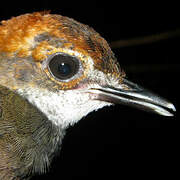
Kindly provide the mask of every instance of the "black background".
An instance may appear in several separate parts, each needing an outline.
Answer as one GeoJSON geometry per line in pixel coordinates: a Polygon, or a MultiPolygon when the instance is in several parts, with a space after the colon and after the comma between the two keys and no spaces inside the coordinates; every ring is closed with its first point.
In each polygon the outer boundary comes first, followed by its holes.
{"type": "MultiPolygon", "coordinates": [[[[103,179],[107,177],[112,179],[117,178],[129,179],[130,177],[147,179],[148,177],[155,178],[160,178],[164,177],[173,179],[177,172],[177,168],[179,147],[178,128],[179,130],[179,116],[178,110],[180,105],[179,100],[179,94],[180,90],[179,86],[180,54],[179,41],[179,37],[146,45],[116,49],[114,51],[122,68],[125,70],[129,79],[142,85],[169,99],[176,106],[177,112],[174,117],[165,117],[118,105],[102,109],[95,113],[90,114],[73,127],[68,129],[60,154],[54,160],[50,169],[50,172],[45,175],[33,177],[33,180],[58,179],[103,179]],[[159,69],[155,68],[157,64],[159,69]],[[142,67],[147,68],[144,71],[142,67]]],[[[22,14],[36,11],[49,10],[53,13],[71,17],[83,23],[90,25],[104,37],[109,42],[121,39],[125,39],[157,33],[180,28],[179,17],[180,19],[179,5],[173,2],[155,1],[142,2],[120,1],[98,1],[100,2],[86,1],[81,2],[73,1],[52,1],[19,1],[3,3],[0,8],[0,16],[1,20],[22,14]]]]}

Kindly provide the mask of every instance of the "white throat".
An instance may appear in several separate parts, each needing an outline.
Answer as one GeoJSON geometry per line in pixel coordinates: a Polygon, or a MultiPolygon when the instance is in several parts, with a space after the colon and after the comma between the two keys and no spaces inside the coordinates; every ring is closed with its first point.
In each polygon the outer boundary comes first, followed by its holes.
{"type": "Polygon", "coordinates": [[[17,92],[26,99],[43,113],[44,113],[49,120],[56,125],[65,128],[77,122],[83,117],[87,115],[89,113],[93,111],[108,105],[112,105],[109,103],[105,102],[91,99],[90,94],[83,92],[77,89],[78,90],[67,90],[65,91],[61,90],[58,92],[51,92],[45,89],[31,88],[27,88],[23,89],[19,89],[17,92]]]}

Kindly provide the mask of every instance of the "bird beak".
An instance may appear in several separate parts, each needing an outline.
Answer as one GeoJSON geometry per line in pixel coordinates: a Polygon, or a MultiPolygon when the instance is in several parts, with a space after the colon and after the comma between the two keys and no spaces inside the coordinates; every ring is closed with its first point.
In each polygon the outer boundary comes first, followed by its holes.
{"type": "Polygon", "coordinates": [[[172,112],[175,112],[176,110],[173,104],[163,98],[162,98],[155,94],[141,87],[136,84],[125,79],[124,78],[123,83],[120,87],[116,88],[111,86],[101,87],[96,89],[92,89],[93,91],[97,91],[98,92],[93,92],[98,94],[97,99],[100,100],[116,104],[122,104],[131,106],[148,111],[160,114],[160,115],[169,116],[173,116],[172,112]]]}

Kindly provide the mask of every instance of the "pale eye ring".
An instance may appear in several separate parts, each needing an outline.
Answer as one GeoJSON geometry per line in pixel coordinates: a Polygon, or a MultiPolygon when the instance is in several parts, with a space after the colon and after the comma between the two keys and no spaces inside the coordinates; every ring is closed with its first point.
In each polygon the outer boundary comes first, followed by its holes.
{"type": "Polygon", "coordinates": [[[77,76],[79,76],[80,71],[82,68],[80,60],[77,57],[62,53],[58,53],[49,58],[48,67],[49,71],[57,80],[62,81],[69,81],[75,78],[77,78],[77,76]]]}

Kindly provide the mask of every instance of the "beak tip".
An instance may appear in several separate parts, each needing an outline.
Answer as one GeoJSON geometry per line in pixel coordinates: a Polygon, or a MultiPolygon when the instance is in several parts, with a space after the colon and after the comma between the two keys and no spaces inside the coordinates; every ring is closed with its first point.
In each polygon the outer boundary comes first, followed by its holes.
{"type": "Polygon", "coordinates": [[[165,110],[161,111],[155,110],[155,112],[159,114],[159,115],[171,117],[175,115],[165,110]]]}
{"type": "Polygon", "coordinates": [[[166,106],[166,108],[170,109],[169,110],[163,109],[162,108],[154,110],[159,114],[165,116],[169,116],[170,117],[174,116],[173,112],[176,112],[176,108],[175,107],[172,103],[168,103],[166,106]],[[171,114],[170,110],[173,111],[171,114]]]}
{"type": "Polygon", "coordinates": [[[175,106],[171,103],[169,103],[167,107],[175,112],[176,112],[176,110],[175,106]]]}

